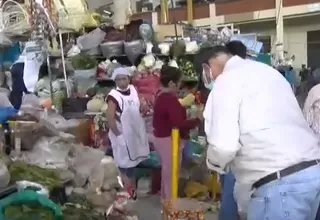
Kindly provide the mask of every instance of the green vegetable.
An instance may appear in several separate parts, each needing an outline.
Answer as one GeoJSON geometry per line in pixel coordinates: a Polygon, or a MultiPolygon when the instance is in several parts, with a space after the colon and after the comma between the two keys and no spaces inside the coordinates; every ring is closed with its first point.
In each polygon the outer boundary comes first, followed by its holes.
{"type": "Polygon", "coordinates": [[[52,169],[46,169],[31,165],[21,162],[14,162],[8,166],[8,171],[9,169],[11,180],[10,180],[13,184],[17,181],[25,180],[38,183],[46,187],[50,190],[60,186],[62,185],[59,174],[58,172],[52,169]]]}
{"type": "Polygon", "coordinates": [[[4,212],[5,218],[6,219],[11,220],[25,220],[29,219],[36,220],[55,220],[55,218],[52,211],[39,206],[40,205],[14,205],[7,207],[4,212]]]}
{"type": "Polygon", "coordinates": [[[177,41],[176,41],[171,45],[169,54],[171,54],[169,55],[175,58],[178,58],[184,55],[185,55],[186,51],[186,45],[184,41],[183,40],[179,40],[177,41]]]}
{"type": "Polygon", "coordinates": [[[192,62],[183,58],[179,59],[179,66],[183,73],[184,74],[183,79],[185,81],[198,81],[198,75],[195,70],[192,62]]]}
{"type": "Polygon", "coordinates": [[[89,55],[85,54],[80,54],[71,58],[71,63],[74,69],[77,70],[86,70],[95,68],[97,66],[97,62],[95,58],[89,55]]]}

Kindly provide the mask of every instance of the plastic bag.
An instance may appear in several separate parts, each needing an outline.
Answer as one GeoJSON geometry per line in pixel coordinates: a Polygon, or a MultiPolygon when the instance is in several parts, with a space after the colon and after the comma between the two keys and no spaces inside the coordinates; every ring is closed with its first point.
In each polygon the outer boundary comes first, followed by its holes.
{"type": "Polygon", "coordinates": [[[69,155],[70,156],[68,162],[70,170],[74,172],[75,174],[74,182],[77,188],[78,187],[82,187],[84,186],[94,167],[95,167],[100,164],[101,161],[104,156],[104,152],[100,151],[100,150],[81,145],[76,145],[78,146],[73,147],[69,155]]]}
{"type": "Polygon", "coordinates": [[[78,80],[79,79],[88,79],[94,77],[95,77],[97,70],[97,68],[91,68],[93,69],[81,70],[74,70],[74,79],[78,80]]]}
{"type": "Polygon", "coordinates": [[[12,45],[12,41],[6,36],[5,35],[3,32],[0,32],[0,45],[3,46],[10,46],[12,45]]]}
{"type": "Polygon", "coordinates": [[[21,159],[25,162],[29,164],[36,165],[43,168],[53,168],[68,169],[68,165],[67,161],[69,152],[73,145],[63,140],[59,137],[41,137],[37,142],[32,150],[24,152],[21,159]]]}
{"type": "Polygon", "coordinates": [[[92,170],[88,179],[88,190],[91,191],[95,191],[98,189],[104,191],[108,191],[113,189],[119,187],[117,176],[119,176],[119,170],[114,161],[112,157],[106,156],[101,160],[101,162],[95,166],[92,170]]]}
{"type": "Polygon", "coordinates": [[[85,35],[83,35],[77,38],[77,44],[81,49],[82,50],[86,50],[97,47],[101,44],[105,37],[106,33],[99,28],[96,28],[96,29],[85,35]]]}
{"type": "Polygon", "coordinates": [[[32,94],[25,94],[22,99],[22,103],[20,109],[24,114],[29,114],[33,116],[37,117],[39,116],[39,112],[42,111],[42,108],[40,104],[40,100],[36,95],[32,94]]]}
{"type": "Polygon", "coordinates": [[[87,79],[76,79],[76,89],[78,96],[82,97],[86,95],[88,90],[91,88],[93,88],[97,83],[97,82],[96,78],[91,78],[87,79]]]}
{"type": "Polygon", "coordinates": [[[18,110],[17,110],[12,107],[8,107],[4,108],[0,108],[0,123],[2,124],[6,122],[7,121],[9,117],[16,115],[18,112],[18,110]]]}
{"type": "Polygon", "coordinates": [[[52,111],[48,111],[45,113],[46,112],[41,112],[40,115],[40,119],[44,122],[42,123],[50,124],[52,125],[55,132],[63,131],[67,131],[69,129],[77,127],[80,123],[80,121],[76,119],[73,119],[67,120],[59,114],[56,113],[52,111]]]}
{"type": "Polygon", "coordinates": [[[152,151],[151,153],[150,151],[150,155],[149,158],[140,163],[139,166],[151,168],[161,168],[161,164],[159,155],[154,151],[152,151]]]}
{"type": "Polygon", "coordinates": [[[0,188],[4,188],[7,187],[10,181],[10,174],[6,165],[3,161],[4,160],[0,159],[0,188]]]}
{"type": "Polygon", "coordinates": [[[13,107],[8,97],[5,93],[0,93],[0,107],[2,108],[6,107],[10,107],[14,108],[13,107]]]}
{"type": "Polygon", "coordinates": [[[75,45],[73,46],[72,47],[69,51],[68,50],[67,57],[72,57],[77,55],[81,53],[81,48],[80,50],[79,46],[75,45]]]}

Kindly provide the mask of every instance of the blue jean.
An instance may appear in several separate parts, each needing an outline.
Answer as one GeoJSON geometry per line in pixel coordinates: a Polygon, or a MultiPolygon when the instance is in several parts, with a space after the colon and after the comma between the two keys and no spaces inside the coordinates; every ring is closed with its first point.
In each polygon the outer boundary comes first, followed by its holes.
{"type": "Polygon", "coordinates": [[[220,179],[222,188],[222,193],[220,210],[219,215],[219,220],[237,220],[239,219],[238,214],[238,209],[233,195],[235,183],[235,178],[233,174],[232,173],[228,173],[226,174],[220,175],[220,179]]]}
{"type": "Polygon", "coordinates": [[[318,209],[315,220],[320,220],[320,207],[319,205],[318,209]]]}
{"type": "Polygon", "coordinates": [[[284,220],[314,220],[319,206],[320,198],[320,165],[316,165],[303,170],[264,185],[260,187],[253,193],[248,210],[248,220],[265,220],[269,219],[284,220]]]}

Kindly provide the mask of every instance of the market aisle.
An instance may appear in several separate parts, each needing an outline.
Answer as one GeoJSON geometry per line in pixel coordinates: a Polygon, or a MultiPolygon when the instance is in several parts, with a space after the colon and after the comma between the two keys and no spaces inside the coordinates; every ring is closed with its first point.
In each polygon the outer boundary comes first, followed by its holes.
{"type": "MultiPolygon", "coordinates": [[[[160,208],[160,204],[159,197],[157,196],[150,196],[148,197],[140,198],[134,203],[132,208],[137,211],[137,213],[139,220],[161,220],[160,208]]],[[[205,219],[216,220],[218,219],[217,215],[214,213],[208,213],[205,219]]]]}

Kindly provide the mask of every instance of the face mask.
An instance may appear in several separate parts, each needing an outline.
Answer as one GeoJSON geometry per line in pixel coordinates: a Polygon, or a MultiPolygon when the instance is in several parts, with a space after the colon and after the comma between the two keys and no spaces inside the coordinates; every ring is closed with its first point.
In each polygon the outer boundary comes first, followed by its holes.
{"type": "Polygon", "coordinates": [[[116,87],[116,90],[123,92],[127,91],[129,88],[129,84],[128,87],[126,89],[122,89],[118,87],[116,87]]]}
{"type": "Polygon", "coordinates": [[[204,84],[206,88],[210,90],[211,91],[213,89],[214,85],[214,81],[213,81],[209,84],[204,84]]]}
{"type": "Polygon", "coordinates": [[[213,80],[211,70],[207,65],[206,67],[204,63],[203,68],[202,76],[204,84],[207,89],[212,90],[214,85],[214,78],[213,80]]]}

